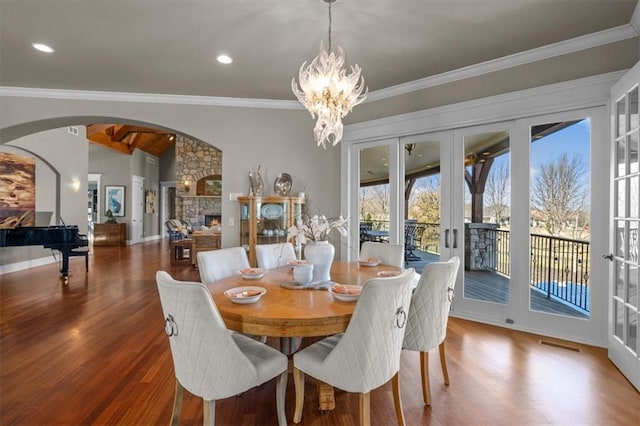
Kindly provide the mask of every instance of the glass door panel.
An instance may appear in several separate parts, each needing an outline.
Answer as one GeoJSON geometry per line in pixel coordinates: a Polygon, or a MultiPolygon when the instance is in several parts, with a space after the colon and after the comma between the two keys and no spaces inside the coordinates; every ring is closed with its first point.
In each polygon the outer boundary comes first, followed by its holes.
{"type": "Polygon", "coordinates": [[[464,244],[465,272],[463,294],[465,298],[496,303],[509,304],[511,296],[510,279],[510,131],[500,129],[486,132],[468,134],[463,137],[464,148],[464,180],[463,184],[464,202],[464,235],[457,235],[457,230],[453,231],[454,244],[464,244]]]}
{"type": "Polygon", "coordinates": [[[441,165],[440,140],[434,137],[424,136],[424,141],[403,143],[404,165],[404,196],[405,228],[404,242],[405,248],[405,259],[407,266],[415,268],[419,274],[427,264],[440,260],[441,195],[441,165]]]}
{"type": "Polygon", "coordinates": [[[360,235],[360,247],[364,241],[389,242],[390,232],[390,226],[391,193],[389,182],[389,165],[390,151],[388,145],[375,146],[359,149],[359,168],[358,211],[360,235]]]}
{"type": "Polygon", "coordinates": [[[529,303],[530,310],[587,319],[590,315],[590,259],[590,206],[590,159],[591,121],[587,118],[567,121],[548,122],[530,126],[530,273],[531,283],[529,303]]]}

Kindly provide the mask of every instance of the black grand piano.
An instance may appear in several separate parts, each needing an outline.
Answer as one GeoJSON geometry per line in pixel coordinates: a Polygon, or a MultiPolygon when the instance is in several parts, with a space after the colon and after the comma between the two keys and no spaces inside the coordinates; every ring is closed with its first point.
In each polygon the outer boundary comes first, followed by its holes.
{"type": "Polygon", "coordinates": [[[84,250],[76,251],[79,247],[87,247],[89,244],[88,238],[84,235],[80,235],[77,225],[65,225],[63,226],[49,226],[19,227],[7,229],[0,229],[0,247],[26,246],[29,245],[41,245],[47,248],[58,250],[62,255],[62,267],[60,271],[63,279],[68,280],[68,275],[69,257],[76,256],[85,256],[85,267],[88,271],[88,251],[84,250]]]}

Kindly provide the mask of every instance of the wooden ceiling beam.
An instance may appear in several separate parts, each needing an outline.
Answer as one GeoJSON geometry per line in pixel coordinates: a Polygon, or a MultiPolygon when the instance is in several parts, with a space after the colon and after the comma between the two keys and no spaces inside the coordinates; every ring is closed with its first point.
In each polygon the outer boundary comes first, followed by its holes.
{"type": "Polygon", "coordinates": [[[87,138],[92,142],[110,148],[128,155],[131,155],[133,152],[133,148],[131,148],[126,144],[119,142],[115,142],[111,140],[111,137],[104,133],[97,133],[87,138]]]}

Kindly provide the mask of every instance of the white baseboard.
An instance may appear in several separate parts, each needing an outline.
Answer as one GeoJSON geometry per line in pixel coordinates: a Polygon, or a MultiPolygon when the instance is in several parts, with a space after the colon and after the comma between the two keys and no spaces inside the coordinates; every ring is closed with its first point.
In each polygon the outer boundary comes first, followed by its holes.
{"type": "Polygon", "coordinates": [[[34,267],[45,265],[59,261],[52,256],[45,257],[23,261],[5,265],[0,265],[0,275],[19,271],[28,269],[34,267]]]}

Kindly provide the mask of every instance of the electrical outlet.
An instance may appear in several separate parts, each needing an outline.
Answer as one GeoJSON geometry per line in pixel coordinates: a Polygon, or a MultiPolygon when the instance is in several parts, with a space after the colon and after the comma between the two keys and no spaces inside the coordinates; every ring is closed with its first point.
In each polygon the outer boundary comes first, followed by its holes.
{"type": "Polygon", "coordinates": [[[230,193],[229,196],[229,200],[231,201],[235,201],[239,198],[237,197],[244,195],[241,193],[230,193]]]}
{"type": "Polygon", "coordinates": [[[228,222],[229,224],[229,226],[234,226],[235,223],[234,218],[230,218],[228,222]]]}

